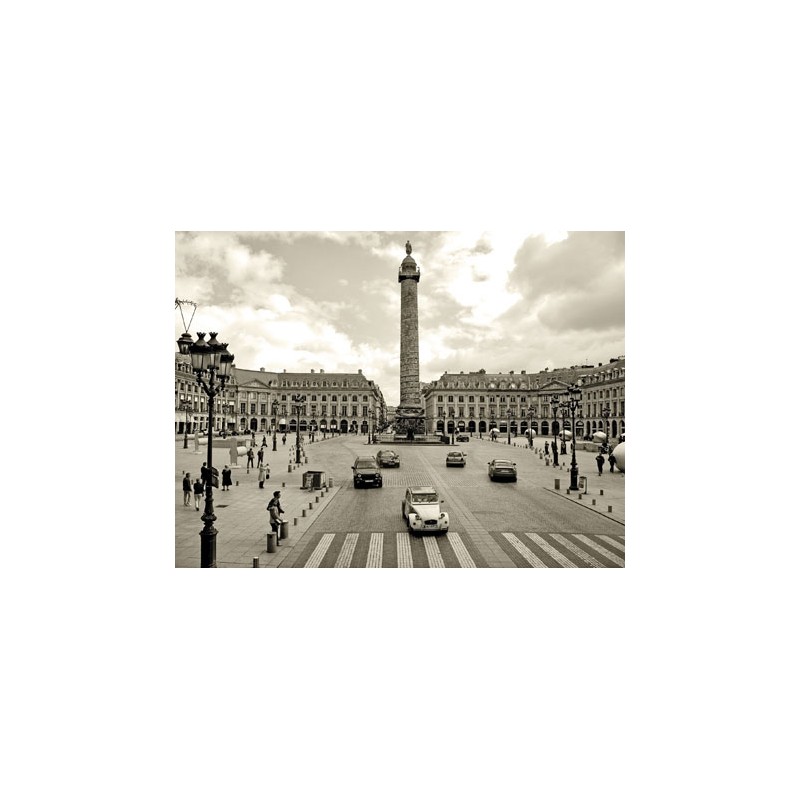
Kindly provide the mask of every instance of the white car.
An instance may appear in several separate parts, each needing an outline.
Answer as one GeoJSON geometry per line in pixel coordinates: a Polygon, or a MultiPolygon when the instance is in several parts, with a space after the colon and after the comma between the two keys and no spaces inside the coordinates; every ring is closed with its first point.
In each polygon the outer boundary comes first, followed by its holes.
{"type": "Polygon", "coordinates": [[[422,533],[427,532],[442,532],[447,533],[449,529],[449,515],[441,510],[442,501],[433,487],[429,486],[413,486],[407,488],[405,496],[402,502],[402,514],[408,526],[410,532],[422,533]]]}

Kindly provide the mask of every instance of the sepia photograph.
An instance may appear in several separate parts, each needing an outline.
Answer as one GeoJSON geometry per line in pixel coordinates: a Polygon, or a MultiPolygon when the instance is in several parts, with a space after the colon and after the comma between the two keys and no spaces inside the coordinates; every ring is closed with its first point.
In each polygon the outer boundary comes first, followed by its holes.
{"type": "Polygon", "coordinates": [[[175,232],[175,567],[312,568],[619,568],[625,566],[625,233],[620,231],[466,230],[457,231],[175,232]]]}

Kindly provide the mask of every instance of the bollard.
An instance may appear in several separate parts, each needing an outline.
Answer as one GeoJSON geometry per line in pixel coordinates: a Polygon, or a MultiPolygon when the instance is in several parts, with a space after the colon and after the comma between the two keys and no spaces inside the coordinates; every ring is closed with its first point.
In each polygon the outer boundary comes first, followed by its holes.
{"type": "Polygon", "coordinates": [[[569,488],[566,489],[566,494],[569,495],[571,493],[569,488]]]}
{"type": "Polygon", "coordinates": [[[254,557],[253,560],[253,565],[252,563],[253,568],[259,568],[259,559],[258,557],[254,557]]]}
{"type": "Polygon", "coordinates": [[[267,553],[277,553],[277,533],[271,532],[267,534],[267,553]]]}
{"type": "Polygon", "coordinates": [[[294,521],[293,523],[296,527],[298,523],[298,518],[294,518],[294,521]]]}
{"type": "Polygon", "coordinates": [[[288,521],[285,521],[280,524],[280,534],[279,539],[288,539],[288,521]]]}
{"type": "Polygon", "coordinates": [[[282,482],[282,487],[286,488],[284,487],[286,486],[285,482],[282,482]]]}
{"type": "Polygon", "coordinates": [[[307,511],[306,509],[302,509],[302,517],[306,517],[306,513],[307,511]]]}
{"type": "Polygon", "coordinates": [[[549,459],[545,459],[545,465],[548,466],[549,466],[550,462],[549,459]]]}
{"type": "Polygon", "coordinates": [[[602,489],[600,489],[600,495],[603,496],[604,494],[604,490],[602,489]]]}
{"type": "Polygon", "coordinates": [[[308,507],[309,511],[310,510],[313,508],[313,504],[309,502],[308,507]]]}
{"type": "Polygon", "coordinates": [[[608,513],[612,513],[612,506],[609,505],[608,508],[608,513]]]}
{"type": "Polygon", "coordinates": [[[560,489],[560,479],[554,479],[554,487],[556,491],[559,491],[560,489]]]}
{"type": "Polygon", "coordinates": [[[236,484],[236,486],[239,486],[239,482],[237,479],[236,484]]]}
{"type": "Polygon", "coordinates": [[[592,504],[593,506],[596,505],[596,500],[594,497],[592,500],[592,504]]]}
{"type": "Polygon", "coordinates": [[[580,492],[578,495],[578,499],[581,500],[583,495],[580,492]]]}
{"type": "Polygon", "coordinates": [[[315,498],[315,503],[319,503],[320,497],[317,495],[315,498]]]}
{"type": "Polygon", "coordinates": [[[543,459],[543,454],[540,452],[539,454],[540,460],[543,459]]]}
{"type": "Polygon", "coordinates": [[[308,461],[308,457],[305,457],[305,462],[307,465],[308,461]]]}
{"type": "Polygon", "coordinates": [[[292,466],[290,463],[288,466],[288,473],[291,473],[292,471],[292,466]]]}

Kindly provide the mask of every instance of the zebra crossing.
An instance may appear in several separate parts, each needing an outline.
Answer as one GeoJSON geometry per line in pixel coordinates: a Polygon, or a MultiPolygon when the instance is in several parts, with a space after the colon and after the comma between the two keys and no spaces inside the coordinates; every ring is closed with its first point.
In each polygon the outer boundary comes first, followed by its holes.
{"type": "Polygon", "coordinates": [[[468,534],[451,530],[445,535],[416,537],[407,531],[358,533],[319,533],[301,549],[293,563],[285,566],[313,568],[472,568],[493,566],[487,554],[487,543],[502,550],[505,557],[504,564],[527,568],[591,568],[624,567],[624,535],[522,532],[524,533],[494,532],[486,534],[484,542],[480,543],[468,534]]]}

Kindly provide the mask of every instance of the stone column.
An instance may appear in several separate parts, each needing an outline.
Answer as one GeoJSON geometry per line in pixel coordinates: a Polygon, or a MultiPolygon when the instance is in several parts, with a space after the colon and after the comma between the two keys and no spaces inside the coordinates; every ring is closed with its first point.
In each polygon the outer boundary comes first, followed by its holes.
{"type": "Polygon", "coordinates": [[[401,263],[398,278],[401,287],[400,400],[396,413],[396,432],[411,438],[425,433],[424,409],[421,403],[419,387],[419,351],[417,294],[420,272],[415,261],[411,255],[411,244],[407,241],[406,248],[407,257],[401,263]]]}

